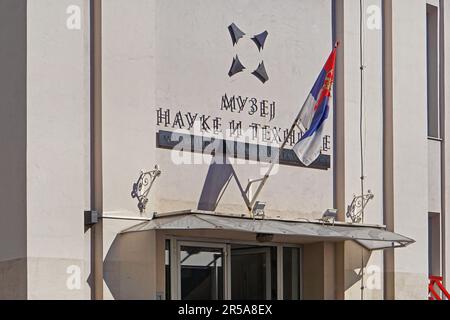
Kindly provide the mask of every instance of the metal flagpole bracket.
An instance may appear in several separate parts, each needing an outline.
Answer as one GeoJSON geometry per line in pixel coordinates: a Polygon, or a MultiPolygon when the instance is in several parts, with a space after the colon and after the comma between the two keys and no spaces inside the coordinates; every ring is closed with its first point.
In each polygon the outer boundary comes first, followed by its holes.
{"type": "Polygon", "coordinates": [[[149,171],[141,170],[140,175],[136,183],[133,184],[131,195],[132,198],[136,198],[138,201],[138,207],[141,214],[145,212],[148,201],[149,201],[148,196],[153,185],[157,177],[159,177],[162,172],[157,164],[153,170],[149,171]]]}
{"type": "Polygon", "coordinates": [[[370,200],[374,199],[374,194],[372,194],[370,190],[369,190],[367,194],[358,196],[355,195],[353,200],[351,204],[348,206],[346,216],[354,223],[358,224],[363,222],[363,214],[366,207],[370,200]]]}

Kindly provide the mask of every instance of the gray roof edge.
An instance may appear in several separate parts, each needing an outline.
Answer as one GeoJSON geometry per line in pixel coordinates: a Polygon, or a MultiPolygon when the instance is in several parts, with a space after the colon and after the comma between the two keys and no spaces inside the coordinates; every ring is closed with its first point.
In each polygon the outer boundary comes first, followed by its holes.
{"type": "MultiPolygon", "coordinates": [[[[320,225],[349,227],[362,228],[374,228],[386,230],[387,227],[384,225],[370,224],[356,224],[345,222],[339,222],[337,221],[333,223],[325,222],[318,220],[310,220],[305,218],[291,219],[284,219],[280,218],[266,217],[265,219],[257,218],[256,220],[276,221],[283,222],[300,223],[304,223],[320,225]]],[[[190,214],[197,215],[217,216],[222,217],[238,218],[243,219],[252,220],[254,219],[247,214],[237,214],[223,213],[212,211],[208,211],[193,209],[185,209],[187,210],[173,211],[175,212],[159,213],[155,214],[154,219],[158,219],[163,218],[190,214]]]]}

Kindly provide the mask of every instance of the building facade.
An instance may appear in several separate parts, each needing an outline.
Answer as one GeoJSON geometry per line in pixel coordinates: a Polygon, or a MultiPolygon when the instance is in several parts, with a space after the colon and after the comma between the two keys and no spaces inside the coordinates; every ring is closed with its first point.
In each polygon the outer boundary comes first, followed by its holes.
{"type": "Polygon", "coordinates": [[[447,102],[450,98],[446,80],[450,75],[450,8],[446,0],[212,0],[0,0],[1,71],[0,78],[0,299],[347,299],[428,299],[428,275],[442,276],[450,288],[449,238],[450,182],[447,102]],[[291,137],[288,132],[335,42],[340,43],[337,53],[335,86],[320,159],[308,168],[300,165],[290,150],[302,131],[297,126],[291,137]],[[259,194],[258,185],[270,167],[273,150],[287,139],[287,148],[259,194]],[[358,198],[362,194],[368,199],[363,221],[358,221],[358,198]],[[336,222],[323,217],[337,209],[336,222]]]}

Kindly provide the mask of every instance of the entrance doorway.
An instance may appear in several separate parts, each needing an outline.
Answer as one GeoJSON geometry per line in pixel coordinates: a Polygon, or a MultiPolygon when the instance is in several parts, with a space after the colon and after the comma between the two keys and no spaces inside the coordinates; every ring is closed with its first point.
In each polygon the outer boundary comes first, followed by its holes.
{"type": "Polygon", "coordinates": [[[225,265],[224,263],[226,246],[218,246],[201,244],[179,243],[179,270],[178,274],[180,286],[179,287],[179,295],[182,300],[223,300],[225,292],[225,265]]]}
{"type": "Polygon", "coordinates": [[[272,300],[272,277],[276,277],[276,254],[272,260],[271,247],[257,247],[231,246],[231,296],[232,300],[272,300]]]}
{"type": "Polygon", "coordinates": [[[168,299],[183,300],[274,300],[278,299],[295,300],[301,299],[301,248],[280,245],[268,246],[261,246],[248,244],[228,243],[211,243],[184,241],[178,241],[172,238],[166,245],[166,292],[168,299]]]}

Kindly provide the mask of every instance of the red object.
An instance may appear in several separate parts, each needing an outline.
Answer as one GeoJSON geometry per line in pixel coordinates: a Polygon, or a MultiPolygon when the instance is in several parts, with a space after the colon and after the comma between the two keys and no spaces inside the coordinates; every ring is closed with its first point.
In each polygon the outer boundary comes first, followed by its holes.
{"type": "Polygon", "coordinates": [[[441,296],[438,293],[435,288],[436,285],[447,299],[448,300],[450,300],[450,295],[442,283],[443,279],[442,277],[432,276],[430,276],[429,279],[430,280],[429,287],[429,300],[439,300],[439,301],[443,300],[441,296]]]}
{"type": "Polygon", "coordinates": [[[326,78],[323,85],[322,89],[321,89],[318,97],[317,102],[314,107],[314,110],[317,110],[322,103],[325,98],[331,96],[331,91],[334,81],[335,71],[336,57],[337,50],[339,43],[338,44],[337,42],[324,67],[324,71],[326,72],[326,78]]]}

